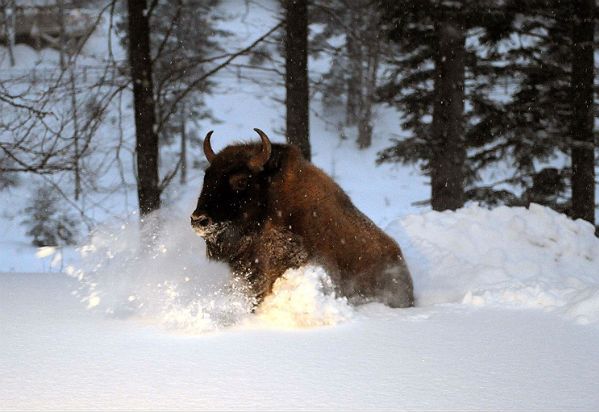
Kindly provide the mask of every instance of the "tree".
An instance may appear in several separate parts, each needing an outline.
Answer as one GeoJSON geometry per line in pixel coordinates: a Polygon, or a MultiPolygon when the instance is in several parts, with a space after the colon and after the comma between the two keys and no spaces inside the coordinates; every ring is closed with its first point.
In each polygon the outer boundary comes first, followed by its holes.
{"type": "Polygon", "coordinates": [[[322,93],[323,106],[326,111],[333,114],[344,105],[345,115],[344,122],[346,126],[357,126],[357,144],[360,149],[370,147],[372,139],[374,107],[376,103],[376,92],[380,77],[380,68],[388,50],[387,39],[380,35],[381,10],[374,6],[373,0],[326,0],[314,5],[311,21],[325,27],[312,38],[310,45],[311,53],[316,57],[324,53],[331,59],[330,67],[317,86],[322,93]],[[338,44],[340,36],[344,39],[344,44],[338,44]]]}
{"type": "Polygon", "coordinates": [[[58,246],[71,245],[76,243],[77,231],[77,219],[72,217],[67,211],[59,211],[58,207],[60,199],[54,191],[48,186],[41,186],[36,188],[27,206],[23,211],[25,217],[22,223],[28,229],[27,234],[32,237],[32,244],[37,247],[48,246],[58,246]]]}
{"type": "Polygon", "coordinates": [[[512,175],[504,181],[510,184],[510,189],[486,191],[487,198],[498,197],[505,204],[526,206],[531,202],[540,203],[575,217],[582,217],[593,222],[595,184],[594,180],[593,91],[593,26],[597,16],[582,2],[548,2],[544,0],[514,1],[506,2],[505,6],[515,17],[503,29],[502,36],[510,40],[503,43],[501,53],[497,49],[492,57],[502,65],[496,76],[512,90],[507,101],[480,101],[490,115],[472,131],[486,137],[478,141],[479,151],[475,162],[478,166],[491,165],[509,160],[513,168],[512,175]],[[522,189],[522,195],[516,193],[517,187],[522,189]]]}
{"type": "MultiPolygon", "coordinates": [[[[61,65],[54,70],[34,68],[24,76],[19,75],[19,82],[28,83],[26,88],[15,87],[15,79],[7,75],[0,83],[0,112],[3,118],[0,124],[0,152],[9,162],[0,163],[0,172],[33,173],[46,176],[74,170],[92,147],[92,138],[102,121],[105,112],[114,94],[123,89],[116,80],[116,70],[111,70],[107,67],[98,67],[93,74],[94,79],[85,81],[76,63],[85,42],[102,20],[102,14],[110,5],[101,10],[85,9],[72,14],[74,24],[67,36],[62,27],[66,8],[61,0],[58,5],[46,5],[42,6],[26,5],[11,12],[13,23],[16,15],[16,37],[25,36],[25,41],[31,41],[31,33],[25,30],[28,22],[35,22],[38,12],[57,22],[54,27],[50,23],[48,29],[52,34],[57,29],[62,33],[58,41],[48,34],[44,38],[49,47],[65,49],[61,65]],[[65,106],[65,90],[70,88],[75,93],[85,96],[74,101],[78,107],[93,99],[98,103],[99,108],[90,116],[80,116],[79,123],[73,113],[74,108],[65,106]],[[86,82],[85,87],[79,83],[77,90],[72,89],[74,82],[86,82]]],[[[14,8],[15,0],[5,0],[4,5],[14,8]]],[[[85,5],[89,1],[77,2],[85,5]]]]}
{"type": "MultiPolygon", "coordinates": [[[[584,119],[585,132],[575,132],[586,139],[584,144],[575,143],[576,148],[586,147],[585,173],[586,203],[593,204],[588,192],[595,192],[592,174],[592,122],[589,115],[594,109],[587,85],[582,94],[573,92],[575,74],[571,66],[580,59],[573,57],[572,18],[576,5],[571,2],[550,2],[546,0],[512,0],[504,2],[449,2],[432,0],[420,2],[398,1],[383,1],[384,28],[398,48],[397,57],[388,63],[390,68],[384,86],[379,89],[379,98],[397,106],[402,113],[402,125],[411,135],[395,141],[395,145],[379,153],[379,161],[418,162],[431,177],[433,208],[444,208],[435,204],[435,180],[439,189],[450,192],[451,183],[446,176],[434,177],[437,171],[459,171],[458,164],[462,162],[463,201],[477,201],[488,205],[505,204],[526,206],[532,202],[539,202],[563,212],[572,212],[572,203],[568,197],[573,170],[565,163],[572,150],[573,119],[584,119]],[[440,42],[450,43],[452,38],[446,33],[439,37],[440,30],[448,21],[466,39],[446,48],[452,50],[453,56],[439,56],[440,42]],[[442,93],[443,78],[450,79],[455,67],[444,75],[438,76],[441,68],[460,61],[463,49],[463,80],[455,78],[450,82],[454,85],[442,93]],[[462,112],[463,141],[451,141],[450,135],[459,135],[449,119],[462,112]],[[450,108],[453,100],[460,107],[450,108]],[[461,96],[466,105],[458,104],[461,96]],[[581,100],[573,104],[574,96],[581,100]],[[572,117],[585,111],[580,117],[572,117]]],[[[577,52],[577,58],[586,55],[585,83],[592,84],[592,51],[577,52]]],[[[592,47],[587,33],[586,41],[580,43],[592,47]]]]}
{"type": "Polygon", "coordinates": [[[15,173],[5,172],[4,170],[9,167],[14,163],[12,159],[5,157],[4,153],[0,153],[0,191],[12,187],[17,186],[19,182],[19,176],[15,173]]]}
{"type": "Polygon", "coordinates": [[[371,0],[349,0],[343,5],[347,8],[349,15],[348,23],[345,27],[347,53],[349,59],[350,75],[348,81],[347,112],[347,119],[350,124],[357,124],[358,128],[357,144],[360,149],[370,147],[372,140],[372,120],[378,76],[379,65],[383,48],[379,34],[380,10],[368,6],[372,5],[371,0]]]}
{"type": "Polygon", "coordinates": [[[480,27],[483,15],[493,9],[489,2],[445,2],[436,0],[413,2],[407,1],[382,1],[384,25],[391,40],[396,44],[397,54],[390,62],[392,67],[385,83],[379,90],[379,97],[397,106],[403,113],[403,126],[413,134],[409,138],[396,141],[395,145],[379,154],[379,162],[396,161],[412,162],[423,160],[423,169],[431,178],[431,204],[434,210],[456,209],[463,205],[465,198],[465,186],[473,176],[467,173],[466,156],[468,126],[475,113],[465,112],[464,99],[472,99],[477,90],[465,91],[465,81],[476,77],[477,56],[473,50],[466,50],[466,36],[475,27],[480,27]]]}
{"type": "MultiPolygon", "coordinates": [[[[162,150],[167,160],[154,176],[157,182],[155,192],[160,196],[179,172],[181,182],[185,181],[187,169],[186,155],[191,143],[200,140],[187,133],[188,122],[197,123],[207,118],[212,119],[212,113],[204,106],[204,98],[210,91],[213,83],[210,77],[229,65],[234,59],[250,53],[254,47],[271,35],[279,28],[280,24],[270,30],[247,47],[234,52],[226,52],[219,47],[217,38],[229,36],[229,32],[217,28],[217,22],[222,19],[215,10],[219,0],[155,0],[145,14],[149,31],[149,43],[154,114],[154,124],[153,131],[158,143],[157,156],[160,157],[161,149],[177,144],[179,148],[177,158],[172,161],[174,150],[162,150]]],[[[130,48],[134,40],[127,29],[122,38],[123,44],[130,48]]],[[[139,167],[154,168],[151,163],[139,167]]],[[[138,185],[143,184],[139,178],[138,185]]]]}
{"type": "Polygon", "coordinates": [[[595,146],[593,130],[594,112],[593,84],[594,80],[594,29],[595,0],[577,0],[573,2],[574,8],[572,22],[572,61],[571,88],[572,110],[571,139],[572,183],[572,217],[581,218],[595,224],[595,146]]]}
{"type": "Polygon", "coordinates": [[[458,16],[459,12],[443,11],[435,23],[435,52],[434,59],[435,69],[433,113],[431,131],[432,146],[431,167],[430,173],[431,179],[431,205],[434,210],[454,210],[463,206],[464,202],[464,173],[466,152],[464,130],[464,102],[465,38],[463,24],[458,16]]]}
{"type": "Polygon", "coordinates": [[[188,144],[187,123],[192,121],[196,124],[205,119],[214,119],[204,103],[205,96],[211,92],[213,82],[204,76],[211,56],[224,53],[216,41],[216,37],[227,37],[229,33],[216,27],[219,17],[213,12],[219,0],[188,0],[166,1],[156,1],[150,21],[150,36],[153,59],[153,71],[157,116],[157,131],[160,149],[175,144],[177,140],[180,148],[177,162],[162,162],[173,164],[168,170],[162,170],[162,179],[159,186],[162,192],[178,171],[182,184],[186,181],[187,164],[186,160],[188,144]]]}
{"type": "Polygon", "coordinates": [[[2,0],[0,4],[2,7],[3,19],[4,37],[6,40],[7,50],[8,48],[9,59],[11,67],[15,66],[15,59],[14,55],[15,41],[16,34],[15,31],[15,17],[16,9],[15,0],[2,0]]]}
{"type": "Polygon", "coordinates": [[[152,61],[150,55],[150,42],[149,15],[146,0],[128,0],[128,29],[129,59],[134,100],[134,113],[136,132],[136,152],[137,162],[138,196],[140,215],[144,216],[160,208],[160,196],[158,172],[158,136],[155,129],[156,125],[155,104],[152,71],[152,61]]]}
{"type": "Polygon", "coordinates": [[[308,67],[308,9],[307,0],[284,0],[285,16],[285,48],[286,70],[286,132],[288,143],[297,145],[306,159],[311,160],[311,150],[309,138],[309,90],[308,67]]]}

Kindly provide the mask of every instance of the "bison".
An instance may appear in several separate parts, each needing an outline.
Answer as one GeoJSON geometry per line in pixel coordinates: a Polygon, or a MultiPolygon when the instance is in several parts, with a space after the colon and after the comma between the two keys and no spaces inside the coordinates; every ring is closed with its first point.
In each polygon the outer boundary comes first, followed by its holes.
{"type": "Polygon", "coordinates": [[[274,283],[287,269],[301,266],[308,263],[320,265],[327,271],[339,293],[347,297],[355,304],[377,299],[392,307],[408,307],[414,304],[412,280],[407,265],[397,244],[354,206],[346,193],[327,175],[304,158],[296,146],[284,144],[272,144],[266,134],[258,129],[254,129],[261,138],[261,143],[235,144],[227,147],[215,155],[210,142],[213,131],[208,132],[204,140],[203,149],[210,166],[205,171],[203,187],[195,210],[191,216],[191,224],[196,233],[205,239],[208,258],[228,263],[236,277],[246,278],[258,304],[270,292],[274,283]]]}

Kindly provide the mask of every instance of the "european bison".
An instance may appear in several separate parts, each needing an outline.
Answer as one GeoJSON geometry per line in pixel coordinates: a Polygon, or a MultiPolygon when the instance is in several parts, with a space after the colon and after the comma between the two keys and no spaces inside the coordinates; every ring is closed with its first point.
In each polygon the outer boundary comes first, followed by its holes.
{"type": "Polygon", "coordinates": [[[399,246],[354,206],[349,198],[335,182],[319,169],[303,158],[298,148],[292,145],[272,144],[264,132],[255,128],[261,139],[261,144],[239,144],[228,146],[216,155],[211,147],[210,141],[213,131],[209,132],[204,141],[204,153],[210,164],[205,173],[203,188],[195,210],[191,216],[191,224],[196,233],[206,240],[208,258],[228,263],[236,276],[247,279],[259,303],[270,292],[274,282],[288,269],[309,263],[324,266],[340,293],[356,303],[377,299],[392,307],[410,307],[414,302],[412,280],[399,246]]]}

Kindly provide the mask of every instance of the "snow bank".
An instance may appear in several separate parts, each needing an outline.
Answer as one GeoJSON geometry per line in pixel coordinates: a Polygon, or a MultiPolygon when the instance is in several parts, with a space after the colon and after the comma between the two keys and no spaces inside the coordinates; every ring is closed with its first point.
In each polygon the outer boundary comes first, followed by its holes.
{"type": "Polygon", "coordinates": [[[147,222],[150,227],[158,228],[152,236],[145,235],[135,222],[116,227],[103,227],[95,231],[88,243],[80,248],[81,264],[66,267],[66,273],[78,279],[81,286],[75,293],[86,307],[116,317],[136,317],[147,321],[158,322],[171,329],[186,333],[201,333],[235,325],[240,326],[277,328],[308,327],[331,325],[350,318],[352,311],[346,300],[335,296],[331,280],[322,268],[310,266],[288,271],[275,283],[273,292],[256,311],[256,315],[251,313],[254,303],[244,282],[233,279],[227,266],[206,260],[205,242],[193,233],[183,212],[164,210],[162,216],[151,216],[147,222]]]}
{"type": "MultiPolygon", "coordinates": [[[[582,221],[574,221],[545,207],[531,205],[530,209],[501,207],[491,210],[476,206],[467,207],[456,212],[429,212],[395,221],[388,229],[403,248],[413,275],[418,306],[453,303],[476,306],[528,307],[557,312],[582,324],[599,322],[599,240],[594,235],[592,226],[582,221]]],[[[82,265],[67,267],[67,273],[79,279],[81,287],[77,294],[86,306],[119,317],[133,316],[163,324],[178,331],[198,333],[234,326],[241,327],[293,328],[332,325],[352,318],[353,310],[344,298],[336,297],[330,279],[322,268],[310,266],[288,271],[274,285],[273,293],[251,314],[254,303],[247,292],[247,284],[232,279],[228,267],[206,260],[204,242],[189,229],[185,213],[168,210],[160,221],[160,229],[149,240],[135,223],[96,231],[88,244],[80,248],[82,265]]]]}
{"type": "Polygon", "coordinates": [[[548,208],[532,204],[529,209],[502,207],[490,210],[477,206],[466,207],[455,212],[432,212],[409,216],[390,225],[389,230],[403,247],[414,278],[417,303],[422,306],[458,302],[478,306],[491,305],[540,308],[558,312],[574,319],[579,323],[599,322],[599,239],[594,236],[594,227],[583,220],[574,221],[548,208]]]}

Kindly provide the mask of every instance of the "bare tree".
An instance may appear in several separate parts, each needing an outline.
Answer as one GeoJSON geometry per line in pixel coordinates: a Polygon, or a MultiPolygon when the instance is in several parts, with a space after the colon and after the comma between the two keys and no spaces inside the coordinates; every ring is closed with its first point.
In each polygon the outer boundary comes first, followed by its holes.
{"type": "MultiPolygon", "coordinates": [[[[360,33],[360,40],[359,45],[362,50],[361,59],[358,64],[363,68],[360,72],[361,80],[359,83],[361,86],[359,97],[359,109],[357,121],[358,125],[358,135],[357,142],[360,149],[370,147],[372,140],[372,126],[373,107],[375,103],[375,96],[377,84],[380,58],[382,51],[381,42],[379,38],[379,22],[380,18],[378,10],[376,8],[364,17],[364,24],[356,32],[360,33]]],[[[357,5],[353,13],[360,13],[360,0],[357,5]]]]}
{"type": "Polygon", "coordinates": [[[187,139],[186,120],[185,115],[186,111],[183,103],[183,107],[180,111],[179,128],[180,126],[180,184],[187,184],[187,139]]]}
{"type": "MultiPolygon", "coordinates": [[[[346,36],[346,48],[348,61],[349,75],[347,79],[346,119],[346,124],[351,125],[355,125],[358,121],[360,113],[363,75],[363,51],[359,29],[362,24],[362,13],[352,7],[346,9],[349,13],[349,24],[344,24],[344,29],[346,36]]],[[[329,12],[336,12],[335,9],[329,12]]]]}
{"type": "Polygon", "coordinates": [[[340,96],[345,97],[345,124],[349,126],[357,126],[358,135],[357,140],[358,147],[362,149],[370,146],[372,141],[374,107],[379,77],[379,67],[385,53],[388,49],[385,45],[385,39],[380,37],[381,10],[373,6],[373,0],[328,0],[314,5],[314,17],[317,22],[325,25],[325,29],[315,36],[311,45],[313,53],[329,53],[332,63],[329,72],[323,78],[323,99],[337,105],[341,102],[340,96]],[[346,37],[344,47],[333,47],[328,40],[339,35],[346,37]]]}
{"type": "MultiPolygon", "coordinates": [[[[0,79],[0,172],[5,177],[15,173],[30,173],[38,175],[80,213],[89,228],[85,208],[99,208],[110,214],[119,213],[104,209],[101,201],[117,190],[129,190],[123,166],[124,153],[130,153],[137,161],[133,175],[137,178],[140,214],[145,215],[159,207],[161,194],[180,169],[184,180],[187,164],[185,159],[189,141],[185,125],[189,108],[194,106],[194,95],[203,93],[209,78],[224,69],[240,56],[248,55],[255,47],[281,28],[282,23],[278,23],[248,45],[233,51],[215,53],[216,49],[210,49],[210,54],[201,54],[181,44],[182,35],[190,38],[185,41],[194,41],[195,25],[179,34],[178,17],[197,5],[202,6],[203,14],[208,8],[203,1],[195,0],[180,0],[174,3],[158,0],[150,2],[132,0],[121,7],[116,0],[105,1],[101,9],[85,11],[92,22],[84,34],[79,30],[74,37],[68,22],[81,14],[73,3],[62,0],[58,6],[44,8],[45,17],[54,22],[44,34],[45,45],[63,51],[61,65],[55,68],[22,72],[18,69],[0,79]],[[115,15],[122,10],[133,18],[124,19],[124,30],[133,33],[126,42],[130,52],[129,61],[117,61],[112,52],[111,35],[108,36],[108,59],[93,66],[78,64],[78,57],[87,38],[103,19],[108,19],[109,32],[115,28],[115,15]],[[176,166],[167,169],[160,180],[157,138],[169,122],[180,126],[181,140],[180,156],[176,166]],[[107,112],[111,122],[118,113],[118,139],[96,139],[97,131],[104,125],[107,112]],[[121,183],[117,188],[99,180],[112,167],[118,167],[121,183]],[[124,131],[123,118],[134,120],[136,125],[136,143],[131,145],[124,131]],[[157,36],[152,43],[147,41],[150,24],[158,24],[159,18],[166,28],[163,37],[157,36]],[[134,92],[134,113],[128,116],[121,103],[131,86],[134,92]],[[159,64],[166,68],[159,80],[164,82],[157,86],[153,68],[159,64]],[[74,183],[75,191],[64,190],[65,178],[74,183]],[[158,7],[174,11],[156,16],[158,7]],[[85,196],[89,191],[94,193],[93,197],[85,196]]],[[[208,25],[204,29],[209,37],[215,34],[208,25]]],[[[32,13],[26,12],[22,14],[31,20],[32,13]]]]}
{"type": "Polygon", "coordinates": [[[63,71],[66,67],[66,58],[65,54],[66,42],[66,29],[64,0],[58,0],[59,27],[59,37],[58,42],[59,50],[60,66],[63,71]]]}
{"type": "MultiPolygon", "coordinates": [[[[90,147],[92,134],[101,122],[101,115],[114,95],[125,87],[114,85],[115,72],[106,67],[95,71],[94,81],[84,87],[75,88],[75,83],[80,81],[75,73],[64,68],[50,69],[39,71],[20,72],[16,69],[0,80],[0,151],[9,162],[0,167],[0,171],[34,173],[42,175],[49,175],[66,171],[72,171],[75,164],[73,157],[85,156],[90,147]],[[75,142],[70,132],[75,122],[72,115],[72,108],[67,110],[63,102],[64,96],[80,92],[89,95],[104,96],[98,99],[102,104],[101,110],[81,122],[80,130],[86,130],[85,136],[75,142]]],[[[73,66],[83,45],[100,21],[102,13],[113,3],[111,2],[95,15],[84,15],[84,29],[77,32],[78,38],[72,45],[66,66],[73,66]]],[[[25,12],[21,14],[31,20],[33,13],[25,12]]],[[[55,20],[61,20],[58,13],[55,20]]],[[[76,101],[76,106],[83,103],[76,101]]],[[[51,45],[58,46],[54,41],[51,45]]]]}

